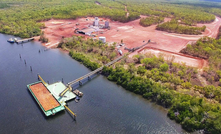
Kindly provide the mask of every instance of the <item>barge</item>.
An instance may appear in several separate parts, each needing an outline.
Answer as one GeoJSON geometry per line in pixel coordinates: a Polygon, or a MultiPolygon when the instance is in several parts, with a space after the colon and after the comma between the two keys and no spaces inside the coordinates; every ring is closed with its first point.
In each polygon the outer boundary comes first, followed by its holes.
{"type": "Polygon", "coordinates": [[[74,94],[80,97],[84,96],[83,95],[83,93],[76,89],[76,90],[73,91],[74,94]]]}
{"type": "Polygon", "coordinates": [[[31,93],[35,99],[39,106],[42,110],[45,115],[47,116],[54,115],[56,113],[61,111],[65,109],[64,105],[61,104],[54,96],[47,87],[42,81],[41,81],[27,85],[28,88],[31,93]]]}

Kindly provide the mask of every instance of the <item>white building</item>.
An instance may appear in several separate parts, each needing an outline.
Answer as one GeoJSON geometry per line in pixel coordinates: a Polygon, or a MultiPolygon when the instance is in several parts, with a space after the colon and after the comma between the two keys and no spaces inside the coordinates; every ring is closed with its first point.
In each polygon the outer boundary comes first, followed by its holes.
{"type": "Polygon", "coordinates": [[[106,37],[99,37],[99,40],[103,42],[104,43],[106,43],[106,37]]]}

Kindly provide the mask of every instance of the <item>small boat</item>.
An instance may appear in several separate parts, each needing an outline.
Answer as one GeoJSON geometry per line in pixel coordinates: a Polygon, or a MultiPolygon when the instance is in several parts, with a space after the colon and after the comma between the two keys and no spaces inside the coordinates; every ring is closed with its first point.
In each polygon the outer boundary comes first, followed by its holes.
{"type": "Polygon", "coordinates": [[[75,98],[75,102],[78,103],[80,99],[78,96],[75,98]]]}
{"type": "Polygon", "coordinates": [[[7,40],[9,43],[14,43],[15,41],[11,38],[7,40]]]}
{"type": "Polygon", "coordinates": [[[84,96],[83,95],[83,93],[76,89],[76,90],[73,91],[73,93],[80,97],[84,96]]]}

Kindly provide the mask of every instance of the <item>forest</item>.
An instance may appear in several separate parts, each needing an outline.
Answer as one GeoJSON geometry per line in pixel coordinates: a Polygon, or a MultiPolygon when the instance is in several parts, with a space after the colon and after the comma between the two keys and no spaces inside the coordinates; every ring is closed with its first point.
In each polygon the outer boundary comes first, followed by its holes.
{"type": "Polygon", "coordinates": [[[185,34],[194,35],[198,35],[205,31],[206,27],[206,26],[199,27],[195,27],[178,24],[180,23],[176,20],[172,20],[168,22],[167,22],[157,25],[156,30],[167,31],[165,32],[174,33],[185,34]]]}
{"type": "Polygon", "coordinates": [[[220,39],[221,37],[221,25],[219,28],[218,34],[216,39],[220,39]]]}
{"type": "MultiPolygon", "coordinates": [[[[221,16],[221,11],[218,4],[214,7],[214,5],[204,6],[207,4],[197,3],[179,2],[173,1],[169,2],[164,0],[150,1],[152,0],[137,0],[139,1],[131,0],[118,0],[114,1],[104,0],[74,0],[76,1],[68,0],[63,1],[57,0],[2,0],[0,3],[0,33],[10,34],[24,38],[28,37],[37,36],[41,35],[41,29],[44,28],[44,24],[40,22],[52,19],[75,19],[81,17],[90,16],[94,17],[95,16],[109,18],[116,21],[125,22],[131,21],[140,18],[140,15],[164,17],[168,17],[173,18],[177,20],[181,20],[182,24],[190,26],[194,25],[197,23],[206,23],[211,22],[215,19],[215,15],[221,16]],[[126,5],[129,13],[128,18],[126,15],[125,7],[126,5]],[[95,1],[99,2],[100,6],[96,4],[95,1]]],[[[147,22],[143,20],[144,22],[149,23],[147,22]]]]}
{"type": "Polygon", "coordinates": [[[72,36],[74,37],[66,38],[65,38],[60,42],[58,47],[59,47],[65,50],[76,52],[82,55],[83,55],[87,54],[87,58],[90,60],[100,64],[105,64],[117,57],[118,53],[115,51],[116,43],[114,43],[109,46],[107,45],[109,44],[104,44],[100,41],[98,40],[88,39],[84,39],[84,37],[78,36],[72,36]]]}
{"type": "Polygon", "coordinates": [[[209,68],[204,69],[204,74],[203,72],[202,76],[205,77],[208,82],[213,85],[217,85],[221,86],[221,39],[215,39],[207,37],[204,37],[197,41],[195,44],[191,45],[190,44],[185,48],[181,50],[182,53],[187,54],[198,57],[203,58],[208,60],[209,64],[209,68]]]}
{"type": "Polygon", "coordinates": [[[140,21],[140,25],[141,25],[145,27],[150,26],[154,24],[158,24],[163,22],[164,20],[164,18],[162,17],[158,17],[150,16],[152,17],[141,18],[140,21]]]}

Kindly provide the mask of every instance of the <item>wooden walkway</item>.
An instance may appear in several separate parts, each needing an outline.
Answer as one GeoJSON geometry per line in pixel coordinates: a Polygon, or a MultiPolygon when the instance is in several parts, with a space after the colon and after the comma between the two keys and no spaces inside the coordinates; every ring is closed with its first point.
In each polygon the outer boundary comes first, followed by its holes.
{"type": "Polygon", "coordinates": [[[16,43],[21,43],[28,42],[34,40],[34,38],[25,38],[27,39],[15,40],[16,43]]]}

